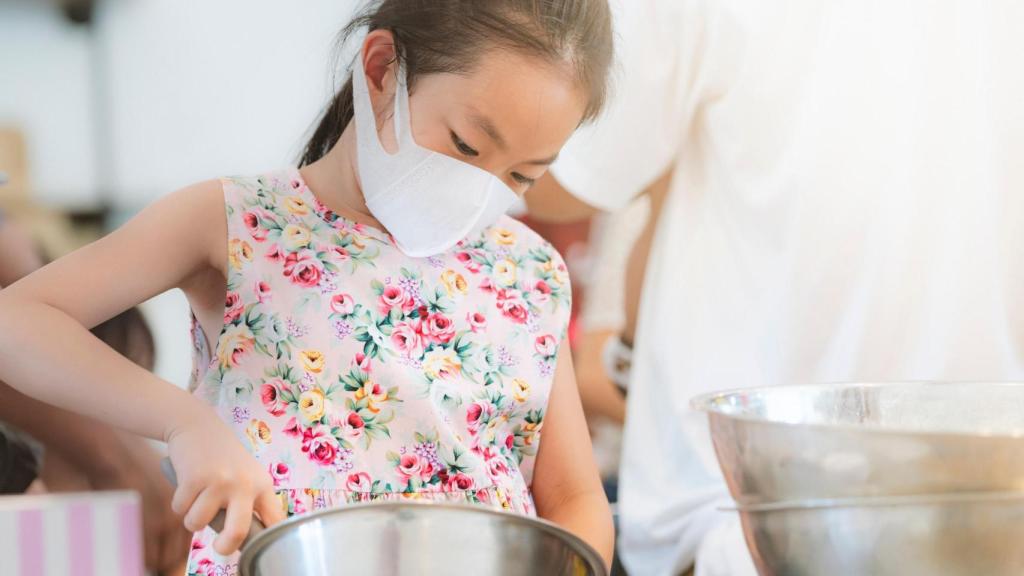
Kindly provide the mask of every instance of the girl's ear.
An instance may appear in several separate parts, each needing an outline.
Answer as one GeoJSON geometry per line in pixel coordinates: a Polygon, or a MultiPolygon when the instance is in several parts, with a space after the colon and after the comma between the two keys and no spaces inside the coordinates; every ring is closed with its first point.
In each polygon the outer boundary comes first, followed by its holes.
{"type": "Polygon", "coordinates": [[[394,94],[398,63],[393,33],[387,30],[374,30],[368,34],[364,42],[361,55],[372,100],[382,95],[389,99],[394,94]]]}

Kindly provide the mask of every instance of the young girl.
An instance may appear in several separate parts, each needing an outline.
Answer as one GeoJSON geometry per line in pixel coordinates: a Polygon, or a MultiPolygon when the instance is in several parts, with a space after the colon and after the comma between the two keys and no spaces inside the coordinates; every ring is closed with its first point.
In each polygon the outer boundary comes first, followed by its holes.
{"type": "Polygon", "coordinates": [[[410,498],[467,503],[547,518],[578,534],[609,559],[612,548],[611,519],[591,455],[565,338],[570,302],[565,263],[546,242],[502,213],[548,168],[571,133],[602,108],[611,54],[610,18],[606,0],[387,0],[377,3],[346,30],[368,29],[349,81],[326,110],[298,168],[195,184],[157,202],[121,229],[0,292],[0,379],[39,399],[111,422],[130,431],[165,441],[180,481],[172,505],[195,535],[189,572],[229,573],[254,511],[269,525],[293,514],[352,503],[410,498]],[[120,311],[171,288],[182,288],[192,305],[197,364],[190,394],[119,357],[86,330],[120,311]],[[205,527],[219,509],[227,509],[226,527],[218,536],[205,527]]]}

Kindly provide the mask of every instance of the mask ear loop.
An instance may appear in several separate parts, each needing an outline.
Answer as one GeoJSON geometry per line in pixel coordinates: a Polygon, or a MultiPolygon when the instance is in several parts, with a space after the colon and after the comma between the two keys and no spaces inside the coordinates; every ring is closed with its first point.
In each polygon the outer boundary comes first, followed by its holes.
{"type": "Polygon", "coordinates": [[[406,67],[404,63],[400,62],[398,66],[394,99],[395,103],[394,114],[394,124],[396,140],[399,144],[400,149],[407,145],[412,146],[416,145],[412,135],[411,118],[406,67]]]}
{"type": "MultiPolygon", "coordinates": [[[[377,130],[375,113],[374,113],[368,87],[362,52],[357,57],[352,74],[353,88],[353,103],[355,110],[355,114],[357,133],[357,139],[366,137],[370,146],[374,146],[384,154],[390,155],[384,147],[381,141],[377,130]]],[[[396,123],[395,128],[395,138],[399,138],[399,129],[396,123]]],[[[397,114],[397,101],[395,109],[397,114]]]]}

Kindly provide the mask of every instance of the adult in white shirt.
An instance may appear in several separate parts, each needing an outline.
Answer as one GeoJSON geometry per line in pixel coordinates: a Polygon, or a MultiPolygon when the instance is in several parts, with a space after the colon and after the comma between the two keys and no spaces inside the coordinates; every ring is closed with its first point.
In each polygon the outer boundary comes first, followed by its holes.
{"type": "MultiPolygon", "coordinates": [[[[1024,4],[1013,0],[868,0],[825,2],[805,0],[625,0],[618,7],[621,72],[614,107],[598,126],[573,140],[552,172],[559,183],[585,202],[608,211],[620,207],[669,171],[675,171],[661,207],[645,282],[628,403],[621,478],[621,553],[631,575],[679,574],[696,562],[697,575],[736,574],[751,569],[732,516],[716,509],[727,499],[703,417],[688,410],[689,399],[700,393],[736,387],[830,381],[931,380],[1022,380],[1024,376],[1024,71],[1024,4]]],[[[572,218],[580,207],[559,197],[559,187],[549,178],[530,193],[533,212],[572,218]]]]}

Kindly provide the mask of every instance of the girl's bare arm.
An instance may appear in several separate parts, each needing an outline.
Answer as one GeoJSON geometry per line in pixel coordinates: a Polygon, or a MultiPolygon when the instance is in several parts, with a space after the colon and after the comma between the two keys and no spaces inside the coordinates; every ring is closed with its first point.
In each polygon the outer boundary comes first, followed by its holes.
{"type": "Polygon", "coordinates": [[[533,495],[540,516],[559,524],[577,535],[594,547],[603,557],[607,566],[611,564],[614,545],[614,532],[610,510],[593,456],[590,439],[575,379],[569,347],[565,342],[559,353],[554,385],[546,413],[533,482],[533,495]]]}
{"type": "Polygon", "coordinates": [[[283,518],[268,475],[209,406],[187,392],[125,359],[87,330],[129,308],[171,288],[187,286],[195,278],[226,267],[226,227],[221,183],[207,182],[181,190],[153,204],[116,232],[55,262],[0,291],[0,380],[32,398],[100,420],[128,431],[167,442],[180,482],[173,501],[174,510],[184,515],[187,529],[198,530],[205,526],[222,507],[228,510],[226,526],[213,546],[223,555],[235,550],[248,531],[254,506],[266,522],[273,523],[283,518]]]}

